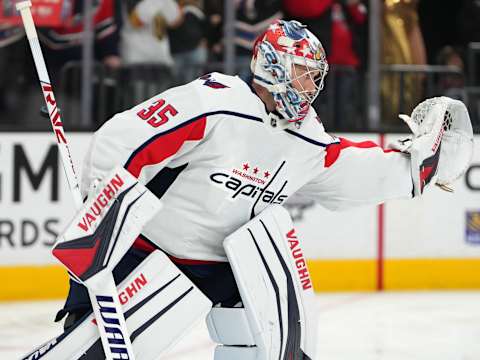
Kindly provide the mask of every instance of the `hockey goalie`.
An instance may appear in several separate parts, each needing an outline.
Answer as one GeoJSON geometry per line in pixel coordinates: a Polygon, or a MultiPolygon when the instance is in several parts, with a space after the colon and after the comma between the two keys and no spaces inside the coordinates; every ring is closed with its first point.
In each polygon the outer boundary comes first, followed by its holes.
{"type": "MultiPolygon", "coordinates": [[[[64,321],[65,332],[42,348],[42,359],[103,359],[104,355],[92,312],[91,300],[83,283],[93,272],[102,270],[114,245],[124,247],[113,271],[129,334],[111,330],[109,344],[120,345],[123,336],[129,336],[137,359],[159,359],[167,348],[181,337],[198,321],[206,319],[212,340],[216,342],[215,360],[321,359],[316,343],[316,315],[311,306],[313,291],[306,263],[290,217],[282,206],[292,194],[297,193],[334,210],[381,203],[391,199],[419,197],[434,184],[450,191],[454,181],[464,173],[472,156],[473,139],[470,119],[463,103],[446,97],[431,98],[418,105],[410,116],[402,116],[414,134],[389,149],[383,149],[372,142],[355,142],[328,134],[311,104],[323,88],[328,66],[322,44],[305,26],[295,21],[276,21],[256,42],[251,63],[253,81],[247,84],[238,77],[215,73],[205,75],[187,84],[170,89],[108,120],[94,135],[86,154],[82,182],[83,194],[87,199],[84,207],[63,235],[62,242],[54,250],[73,271],[68,298],[56,318],[64,321]],[[134,209],[134,201],[144,193],[163,203],[159,210],[134,209]],[[114,186],[115,175],[120,175],[129,186],[114,186]],[[87,230],[89,240],[82,240],[81,226],[87,230]],[[119,205],[106,205],[107,194],[119,205]],[[143,219],[145,223],[131,231],[130,227],[143,219]]],[[[100,308],[108,308],[104,298],[100,308]]]]}

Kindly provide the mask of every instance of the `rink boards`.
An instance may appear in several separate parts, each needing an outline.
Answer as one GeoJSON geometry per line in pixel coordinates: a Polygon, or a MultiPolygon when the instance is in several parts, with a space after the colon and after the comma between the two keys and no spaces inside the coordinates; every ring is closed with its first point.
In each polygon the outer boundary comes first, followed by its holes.
{"type": "MultiPolygon", "coordinates": [[[[382,206],[361,208],[344,212],[330,212],[304,199],[293,199],[289,208],[303,242],[304,252],[309,259],[309,268],[317,291],[393,289],[419,289],[480,288],[480,184],[480,137],[476,137],[475,152],[473,162],[466,175],[455,184],[455,194],[450,194],[433,187],[423,198],[411,201],[401,200],[391,202],[382,206]]],[[[1,281],[0,300],[61,297],[66,293],[68,278],[49,251],[56,237],[74,214],[73,204],[57,154],[55,142],[50,133],[2,133],[0,137],[0,277],[1,281]]],[[[73,133],[70,137],[73,158],[78,170],[91,135],[87,133],[73,133]]],[[[370,139],[387,145],[396,135],[358,135],[340,134],[354,141],[370,139]]]]}

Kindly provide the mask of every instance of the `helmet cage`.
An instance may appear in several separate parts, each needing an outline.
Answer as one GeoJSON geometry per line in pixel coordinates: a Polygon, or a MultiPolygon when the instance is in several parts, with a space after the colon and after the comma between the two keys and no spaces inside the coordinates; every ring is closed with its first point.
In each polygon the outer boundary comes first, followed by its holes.
{"type": "MultiPolygon", "coordinates": [[[[314,59],[298,55],[277,49],[267,40],[262,39],[257,44],[257,53],[252,60],[252,69],[254,76],[254,81],[267,88],[272,94],[277,105],[276,109],[281,116],[289,122],[298,122],[304,119],[308,112],[310,106],[324,87],[324,80],[328,70],[328,64],[325,58],[323,48],[318,40],[309,42],[307,51],[314,55],[314,59]],[[305,89],[302,85],[306,76],[314,85],[313,89],[305,89]]],[[[304,27],[299,22],[298,26],[304,27]]]]}

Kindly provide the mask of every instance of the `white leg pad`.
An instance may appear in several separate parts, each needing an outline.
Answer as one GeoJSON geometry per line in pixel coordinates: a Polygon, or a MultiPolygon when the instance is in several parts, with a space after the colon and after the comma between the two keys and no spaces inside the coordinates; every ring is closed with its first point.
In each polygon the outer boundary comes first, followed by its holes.
{"type": "MultiPolygon", "coordinates": [[[[146,258],[117,288],[134,352],[137,360],[151,360],[158,359],[167,349],[173,345],[200,320],[205,318],[212,306],[211,302],[161,251],[155,251],[146,258]]],[[[104,358],[103,349],[92,313],[80,323],[58,337],[46,343],[23,358],[27,360],[37,359],[41,355],[42,360],[75,359],[90,360],[104,358]]],[[[112,332],[112,343],[116,343],[118,333],[112,332]]]]}
{"type": "MultiPolygon", "coordinates": [[[[225,239],[224,246],[236,280],[245,309],[245,316],[248,323],[249,331],[243,330],[243,318],[237,319],[242,326],[238,328],[242,340],[248,340],[243,345],[251,345],[250,339],[244,339],[245,334],[251,334],[256,346],[251,348],[226,346],[217,348],[218,354],[224,357],[218,359],[231,359],[238,352],[256,349],[256,360],[288,359],[317,359],[317,315],[314,306],[314,296],[312,284],[301,248],[300,241],[295,234],[292,221],[287,211],[280,206],[271,206],[225,239]],[[230,351],[232,355],[225,355],[230,351]]],[[[238,331],[236,322],[226,329],[215,321],[217,340],[238,340],[231,333],[238,331]],[[223,338],[223,330],[228,334],[228,338],[223,338]],[[221,331],[222,335],[217,334],[221,331]]]]}

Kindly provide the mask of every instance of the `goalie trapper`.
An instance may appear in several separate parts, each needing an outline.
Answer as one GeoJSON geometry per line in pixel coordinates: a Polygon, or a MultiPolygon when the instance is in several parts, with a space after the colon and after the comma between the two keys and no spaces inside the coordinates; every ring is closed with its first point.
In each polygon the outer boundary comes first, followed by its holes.
{"type": "Polygon", "coordinates": [[[451,184],[465,173],[471,161],[473,153],[473,131],[468,111],[463,102],[446,97],[437,97],[428,99],[417,105],[410,116],[401,114],[400,118],[405,121],[413,133],[411,137],[398,141],[390,145],[395,149],[411,154],[411,171],[414,188],[413,196],[421,195],[429,184],[436,184],[444,190],[452,191],[451,184]]]}

